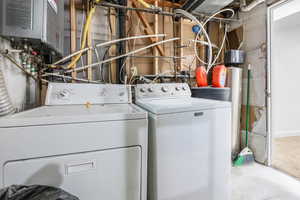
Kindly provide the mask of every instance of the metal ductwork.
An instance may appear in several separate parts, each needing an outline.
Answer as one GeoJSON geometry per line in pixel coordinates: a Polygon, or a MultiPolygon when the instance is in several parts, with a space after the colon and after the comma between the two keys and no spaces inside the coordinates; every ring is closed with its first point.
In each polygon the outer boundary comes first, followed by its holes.
{"type": "Polygon", "coordinates": [[[182,7],[182,9],[188,11],[186,12],[195,13],[213,13],[225,7],[234,1],[232,0],[196,0],[198,1],[192,0],[187,0],[182,7]]]}
{"type": "Polygon", "coordinates": [[[15,111],[16,110],[11,101],[7,90],[3,73],[1,67],[0,68],[0,117],[10,114],[14,113],[15,111]]]}
{"type": "Polygon", "coordinates": [[[40,51],[42,50],[46,52],[55,52],[59,54],[63,54],[64,25],[64,0],[2,0],[0,2],[0,35],[9,38],[13,38],[16,40],[29,41],[32,46],[40,51]]]}

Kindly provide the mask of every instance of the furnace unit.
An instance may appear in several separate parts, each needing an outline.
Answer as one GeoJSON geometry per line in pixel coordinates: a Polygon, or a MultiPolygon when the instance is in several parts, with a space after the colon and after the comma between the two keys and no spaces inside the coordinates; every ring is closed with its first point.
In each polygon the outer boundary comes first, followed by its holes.
{"type": "Polygon", "coordinates": [[[0,0],[0,35],[11,39],[18,40],[25,40],[29,42],[34,47],[43,50],[50,50],[59,54],[63,54],[64,10],[64,0],[0,0]]]}

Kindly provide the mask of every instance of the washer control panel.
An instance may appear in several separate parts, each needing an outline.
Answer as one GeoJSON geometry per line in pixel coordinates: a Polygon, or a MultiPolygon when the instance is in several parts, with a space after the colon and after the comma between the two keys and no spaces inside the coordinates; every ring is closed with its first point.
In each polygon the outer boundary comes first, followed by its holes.
{"type": "Polygon", "coordinates": [[[97,104],[118,103],[131,103],[131,87],[127,85],[105,84],[88,84],[66,83],[49,83],[46,98],[45,105],[50,105],[85,104],[97,104]]]}
{"type": "Polygon", "coordinates": [[[166,84],[138,84],[135,89],[135,91],[136,99],[153,98],[165,98],[186,96],[190,97],[191,95],[191,91],[187,83],[168,83],[166,84]]]}

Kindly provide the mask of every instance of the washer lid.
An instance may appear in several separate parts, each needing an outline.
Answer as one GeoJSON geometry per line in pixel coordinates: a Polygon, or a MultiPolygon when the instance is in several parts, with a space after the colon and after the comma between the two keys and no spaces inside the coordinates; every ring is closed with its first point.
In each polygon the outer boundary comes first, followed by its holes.
{"type": "Polygon", "coordinates": [[[197,111],[211,109],[222,108],[231,107],[231,102],[220,101],[212,100],[197,98],[192,98],[188,97],[186,98],[180,98],[174,99],[176,98],[164,99],[145,99],[139,100],[135,103],[143,108],[155,114],[165,114],[182,112],[197,111]]]}
{"type": "Polygon", "coordinates": [[[49,125],[71,123],[82,123],[91,122],[112,121],[122,120],[139,119],[147,119],[147,113],[133,104],[104,104],[102,105],[72,105],[50,106],[44,106],[23,112],[1,118],[0,119],[0,128],[9,127],[19,127],[28,126],[45,125],[49,125]]]}

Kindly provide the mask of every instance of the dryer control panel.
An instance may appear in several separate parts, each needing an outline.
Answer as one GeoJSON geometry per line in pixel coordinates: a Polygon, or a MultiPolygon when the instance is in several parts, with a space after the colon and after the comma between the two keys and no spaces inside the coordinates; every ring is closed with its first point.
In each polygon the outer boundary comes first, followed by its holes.
{"type": "Polygon", "coordinates": [[[106,104],[131,103],[131,87],[128,85],[106,84],[87,84],[65,83],[49,83],[46,98],[45,105],[65,105],[88,104],[106,104]]]}
{"type": "Polygon", "coordinates": [[[191,91],[187,83],[167,83],[165,84],[138,84],[135,89],[136,100],[137,99],[156,98],[161,98],[159,99],[177,97],[175,98],[182,97],[191,97],[191,91]]]}

